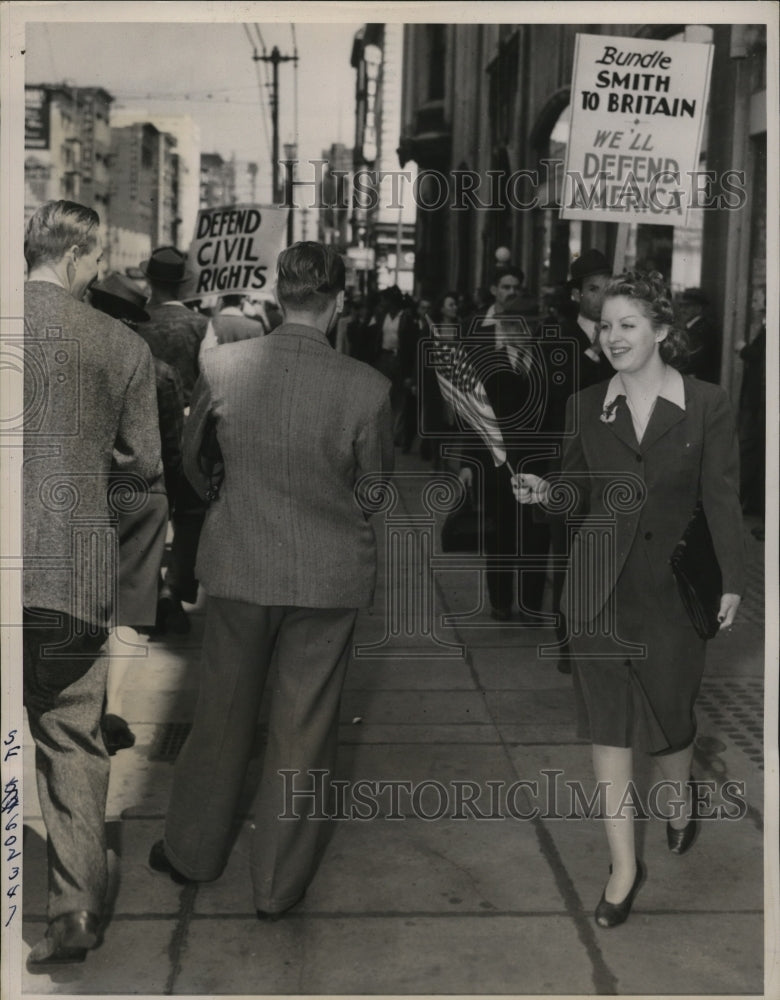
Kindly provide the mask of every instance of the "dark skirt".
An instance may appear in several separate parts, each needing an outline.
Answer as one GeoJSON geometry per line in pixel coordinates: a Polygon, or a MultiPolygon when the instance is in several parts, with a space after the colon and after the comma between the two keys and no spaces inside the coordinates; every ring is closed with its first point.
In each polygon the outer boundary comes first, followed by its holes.
{"type": "Polygon", "coordinates": [[[694,707],[704,668],[706,643],[696,634],[679,599],[671,570],[651,568],[642,538],[638,534],[607,604],[585,634],[574,634],[570,642],[575,661],[573,675],[578,721],[578,734],[595,744],[619,747],[637,746],[653,754],[673,753],[690,745],[696,734],[694,707]]]}

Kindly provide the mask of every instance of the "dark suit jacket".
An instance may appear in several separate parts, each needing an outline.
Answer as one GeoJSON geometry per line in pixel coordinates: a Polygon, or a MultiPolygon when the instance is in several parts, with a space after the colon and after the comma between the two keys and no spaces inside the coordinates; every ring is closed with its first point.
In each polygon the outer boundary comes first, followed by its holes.
{"type": "Polygon", "coordinates": [[[660,605],[684,622],[682,603],[674,599],[675,587],[669,560],[701,496],[723,577],[723,592],[741,594],[744,586],[744,556],[739,497],[738,452],[734,424],[728,398],[721,388],[684,376],[685,410],[659,396],[641,443],[637,442],[624,397],[618,402],[612,423],[601,420],[607,385],[592,386],[569,401],[567,419],[578,426],[578,432],[564,443],[563,477],[578,489],[581,528],[572,545],[569,572],[575,581],[587,581],[586,585],[572,588],[574,606],[567,609],[571,621],[592,622],[611,594],[634,540],[640,534],[646,543],[651,571],[647,586],[656,588],[660,605]],[[597,523],[604,518],[614,523],[616,532],[615,559],[596,569],[583,541],[583,533],[608,530],[597,523]]]}
{"type": "Polygon", "coordinates": [[[690,353],[684,371],[688,374],[695,375],[698,379],[710,382],[714,384],[719,384],[721,363],[721,335],[717,328],[704,315],[698,315],[687,329],[690,353]]]}
{"type": "Polygon", "coordinates": [[[203,497],[208,484],[197,463],[201,442],[213,416],[225,471],[219,496],[208,508],[198,552],[197,574],[209,595],[264,605],[345,608],[367,607],[372,599],[376,570],[376,549],[373,529],[355,497],[355,486],[364,474],[390,472],[393,464],[393,442],[388,380],[368,366],[333,350],[323,334],[308,326],[283,324],[265,337],[217,347],[204,354],[202,375],[197,384],[185,430],[184,457],[186,474],[203,497]]]}

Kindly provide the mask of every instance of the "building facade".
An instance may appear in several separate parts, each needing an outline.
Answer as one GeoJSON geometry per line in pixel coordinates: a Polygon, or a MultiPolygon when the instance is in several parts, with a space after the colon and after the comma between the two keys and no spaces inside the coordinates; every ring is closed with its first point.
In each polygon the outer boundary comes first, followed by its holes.
{"type": "Polygon", "coordinates": [[[160,133],[166,133],[175,139],[175,176],[167,183],[163,178],[163,187],[176,188],[176,217],[178,221],[174,244],[181,249],[186,249],[194,232],[200,197],[200,161],[201,149],[200,128],[190,115],[159,114],[145,108],[112,108],[111,126],[120,127],[147,122],[155,126],[160,133]]]}
{"type": "Polygon", "coordinates": [[[468,295],[489,285],[497,248],[508,247],[513,261],[524,269],[529,292],[539,297],[565,283],[571,261],[584,249],[596,247],[613,259],[618,237],[617,223],[561,220],[560,193],[554,181],[539,191],[536,206],[526,209],[514,208],[500,185],[517,170],[536,171],[540,179],[552,176],[546,163],[564,160],[569,127],[571,82],[576,33],[711,42],[713,49],[708,118],[703,137],[700,168],[721,175],[724,170],[744,170],[745,201],[739,208],[691,211],[686,227],[630,223],[621,258],[624,264],[658,268],[677,291],[690,286],[701,287],[709,299],[714,318],[723,331],[721,383],[737,396],[740,365],[736,362],[734,346],[755,336],[762,324],[766,290],[766,43],[764,26],[657,24],[653,25],[465,24],[408,24],[404,30],[402,123],[399,156],[402,167],[414,161],[421,172],[417,203],[415,288],[431,295],[451,286],[468,295]],[[482,184],[479,207],[459,202],[453,190],[467,173],[482,184]],[[440,199],[442,183],[451,197],[440,199]]]}
{"type": "Polygon", "coordinates": [[[399,24],[366,24],[356,33],[350,62],[356,72],[355,111],[355,142],[353,152],[352,257],[357,266],[362,290],[368,292],[396,285],[404,291],[412,292],[414,280],[415,210],[413,191],[416,168],[412,164],[402,179],[399,175],[397,148],[401,125],[403,26],[399,24]]]}
{"type": "Polygon", "coordinates": [[[225,160],[219,153],[201,153],[200,164],[200,208],[209,208],[236,203],[236,187],[235,164],[233,160],[225,160]]]}
{"type": "Polygon", "coordinates": [[[110,199],[110,169],[111,137],[109,119],[112,96],[100,88],[83,88],[60,85],[39,84],[25,86],[25,219],[29,217],[44,202],[51,199],[75,200],[96,210],[104,221],[107,216],[110,199]]]}
{"type": "Polygon", "coordinates": [[[147,121],[112,129],[111,211],[109,215],[108,233],[112,267],[120,270],[137,266],[154,246],[177,245],[180,220],[178,213],[178,162],[175,139],[147,121]]]}

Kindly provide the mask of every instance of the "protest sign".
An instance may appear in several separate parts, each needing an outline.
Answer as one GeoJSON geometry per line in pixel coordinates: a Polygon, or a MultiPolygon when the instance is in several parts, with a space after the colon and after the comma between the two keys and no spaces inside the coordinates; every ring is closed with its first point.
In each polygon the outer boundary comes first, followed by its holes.
{"type": "Polygon", "coordinates": [[[194,236],[188,254],[189,269],[192,275],[183,298],[257,291],[271,288],[277,256],[285,244],[287,209],[251,204],[237,204],[204,209],[198,212],[194,236]]]}
{"type": "Polygon", "coordinates": [[[713,47],[706,43],[577,34],[571,93],[571,120],[560,218],[685,226],[689,207],[697,207],[701,192],[698,161],[704,123],[713,47]]]}

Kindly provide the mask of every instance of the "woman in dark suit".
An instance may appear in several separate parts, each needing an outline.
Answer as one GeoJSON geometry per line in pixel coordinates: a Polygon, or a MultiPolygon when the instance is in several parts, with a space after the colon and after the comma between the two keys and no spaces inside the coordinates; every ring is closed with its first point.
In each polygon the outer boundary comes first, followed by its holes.
{"type": "MultiPolygon", "coordinates": [[[[681,375],[675,366],[684,360],[684,335],[674,328],[670,296],[660,274],[632,272],[612,279],[606,291],[600,322],[600,342],[616,373],[610,381],[589,388],[569,399],[566,427],[574,429],[564,444],[562,488],[576,498],[577,527],[568,568],[565,602],[574,658],[574,682],[579,714],[592,740],[595,777],[604,787],[605,824],[611,859],[610,875],[595,914],[598,925],[609,928],[625,921],[645,872],[635,853],[632,810],[621,810],[633,773],[632,745],[641,745],[655,756],[662,775],[676,797],[660,804],[667,818],[668,848],[682,855],[692,844],[697,829],[689,780],[696,726],[694,708],[704,667],[705,643],[694,630],[679,596],[669,559],[701,498],[722,573],[723,589],[718,618],[721,630],[731,628],[743,589],[743,553],[736,435],[727,396],[720,387],[681,375]]],[[[556,489],[536,476],[519,475],[512,482],[519,503],[539,502],[554,510],[556,489]]]]}

